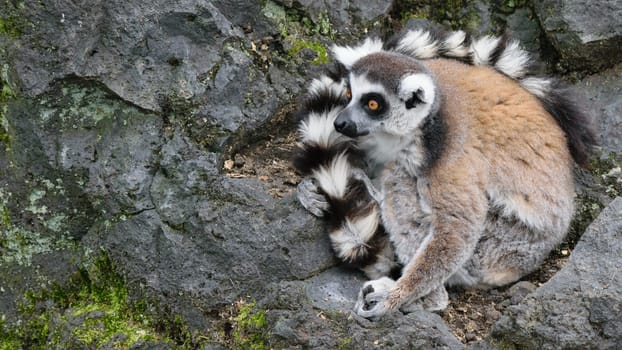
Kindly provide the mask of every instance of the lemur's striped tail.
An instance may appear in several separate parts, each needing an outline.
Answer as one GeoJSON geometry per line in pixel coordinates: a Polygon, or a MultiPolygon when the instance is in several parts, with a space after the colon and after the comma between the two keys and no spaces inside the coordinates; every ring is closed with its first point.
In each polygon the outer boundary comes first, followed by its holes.
{"type": "Polygon", "coordinates": [[[371,196],[364,182],[354,176],[357,153],[352,147],[352,140],[337,132],[332,124],[346,103],[344,84],[339,76],[335,74],[334,79],[326,75],[313,81],[310,86],[308,95],[301,112],[299,152],[294,162],[297,169],[303,174],[313,177],[329,203],[329,207],[324,214],[327,219],[330,240],[337,257],[349,265],[360,268],[371,278],[377,278],[388,275],[396,265],[388,237],[380,222],[379,205],[371,196]]]}

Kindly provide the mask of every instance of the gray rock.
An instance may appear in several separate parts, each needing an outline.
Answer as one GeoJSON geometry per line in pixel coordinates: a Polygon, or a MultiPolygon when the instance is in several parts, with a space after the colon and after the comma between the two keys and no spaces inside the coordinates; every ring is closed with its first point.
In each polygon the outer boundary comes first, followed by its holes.
{"type": "MultiPolygon", "coordinates": [[[[354,16],[364,22],[366,22],[377,19],[382,16],[386,16],[391,9],[393,1],[381,0],[368,1],[362,0],[351,0],[349,5],[349,9],[353,12],[354,16]]],[[[340,1],[328,1],[336,4],[340,1]]],[[[332,6],[329,4],[329,8],[332,6]]]]}
{"type": "Polygon", "coordinates": [[[521,281],[511,286],[508,290],[507,294],[510,298],[510,304],[518,304],[525,296],[534,291],[537,287],[533,283],[526,281],[521,281]]]}
{"type": "Polygon", "coordinates": [[[272,344],[276,347],[321,349],[338,348],[366,348],[389,349],[421,348],[462,349],[463,345],[454,337],[439,315],[423,311],[419,311],[406,315],[396,312],[388,315],[378,322],[373,322],[360,318],[351,312],[359,290],[365,280],[361,273],[340,268],[333,268],[304,281],[290,282],[277,282],[271,288],[268,296],[261,301],[262,307],[269,310],[267,314],[272,344]]]}
{"type": "Polygon", "coordinates": [[[547,0],[534,2],[534,8],[548,39],[561,56],[563,65],[571,69],[585,69],[593,71],[612,66],[622,61],[622,27],[619,23],[619,19],[622,15],[622,1],[615,0],[611,1],[567,0],[547,0]]]}
{"type": "Polygon", "coordinates": [[[271,335],[271,342],[277,347],[319,349],[346,348],[399,349],[413,348],[432,349],[462,349],[465,347],[453,336],[439,315],[422,311],[406,315],[398,314],[387,315],[381,322],[374,323],[366,320],[357,319],[350,312],[341,312],[319,313],[308,310],[288,311],[272,310],[267,313],[269,324],[275,324],[274,331],[271,335]]]}
{"type": "Polygon", "coordinates": [[[465,30],[478,35],[485,35],[492,31],[493,26],[491,18],[492,12],[490,8],[490,4],[484,1],[475,1],[470,3],[460,11],[460,16],[466,20],[466,26],[465,30]]]}
{"type": "Polygon", "coordinates": [[[585,108],[593,117],[598,131],[600,144],[605,152],[622,152],[622,98],[622,64],[613,68],[586,78],[582,80],[573,87],[574,92],[586,102],[585,108]]]}
{"type": "Polygon", "coordinates": [[[498,350],[498,348],[489,342],[484,340],[483,340],[475,342],[469,344],[466,348],[469,350],[498,350]]]}
{"type": "Polygon", "coordinates": [[[51,0],[44,3],[37,3],[17,14],[33,25],[25,25],[23,34],[12,41],[9,47],[10,70],[16,85],[26,96],[33,97],[44,93],[54,81],[79,77],[98,81],[123,100],[143,109],[158,112],[167,112],[167,101],[185,105],[184,113],[189,120],[184,122],[201,134],[196,137],[205,139],[217,129],[222,137],[213,141],[221,147],[227,136],[242,127],[249,129],[263,123],[277,112],[279,106],[290,100],[300,89],[299,85],[292,86],[291,82],[301,80],[286,75],[285,79],[271,81],[261,65],[255,63],[251,43],[275,33],[274,26],[263,16],[259,2],[239,1],[202,1],[190,0],[173,3],[163,0],[145,4],[123,1],[96,1],[86,6],[80,6],[64,0],[51,0]]]}
{"type": "Polygon", "coordinates": [[[619,316],[622,312],[622,276],[619,272],[622,261],[619,253],[622,249],[622,198],[618,197],[611,203],[589,227],[575,248],[566,266],[545,284],[529,295],[518,305],[510,306],[503,316],[493,328],[492,337],[496,342],[521,348],[553,349],[568,348],[613,349],[622,344],[622,320],[619,316]]]}
{"type": "Polygon", "coordinates": [[[541,39],[542,33],[536,17],[531,8],[526,7],[515,10],[512,14],[508,15],[506,20],[508,32],[516,39],[520,42],[522,47],[526,49],[534,58],[534,62],[540,62],[541,39]]]}
{"type": "Polygon", "coordinates": [[[335,268],[325,272],[309,280],[305,281],[307,296],[310,298],[312,306],[318,309],[326,311],[338,309],[341,310],[350,310],[353,306],[357,298],[360,288],[367,279],[360,273],[356,271],[335,268]]]}
{"type": "MultiPolygon", "coordinates": [[[[339,32],[350,32],[357,26],[377,19],[388,14],[392,5],[392,1],[384,0],[375,0],[371,1],[355,0],[339,1],[331,0],[325,1],[299,0],[298,2],[316,24],[329,20],[334,29],[339,32]]],[[[286,5],[288,5],[286,1],[280,1],[286,5]]]]}
{"type": "Polygon", "coordinates": [[[89,247],[104,247],[129,279],[136,281],[149,294],[185,317],[190,324],[197,327],[203,327],[207,316],[197,311],[216,309],[232,303],[241,297],[261,298],[269,284],[277,281],[309,278],[335,263],[328,240],[321,225],[291,198],[278,201],[269,196],[261,183],[251,179],[230,179],[219,176],[215,156],[204,152],[182,135],[175,133],[160,151],[159,168],[150,187],[150,197],[153,201],[154,208],[116,220],[102,221],[92,229],[82,242],[89,247]]]}

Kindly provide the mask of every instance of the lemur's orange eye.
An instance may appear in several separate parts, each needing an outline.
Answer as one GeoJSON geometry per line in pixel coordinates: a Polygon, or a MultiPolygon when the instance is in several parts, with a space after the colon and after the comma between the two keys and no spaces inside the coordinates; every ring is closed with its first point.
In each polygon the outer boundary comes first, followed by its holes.
{"type": "Polygon", "coordinates": [[[380,107],[378,102],[376,100],[372,99],[370,99],[367,103],[367,107],[372,111],[377,111],[379,108],[380,107]]]}
{"type": "Polygon", "coordinates": [[[348,87],[345,92],[345,95],[348,100],[350,100],[352,97],[351,91],[348,87]]]}

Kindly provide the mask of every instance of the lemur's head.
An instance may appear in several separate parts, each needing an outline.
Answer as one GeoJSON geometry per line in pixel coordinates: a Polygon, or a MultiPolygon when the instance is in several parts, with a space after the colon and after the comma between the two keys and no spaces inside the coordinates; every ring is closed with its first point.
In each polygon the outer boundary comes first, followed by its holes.
{"type": "Polygon", "coordinates": [[[350,101],[334,122],[334,126],[337,131],[350,137],[356,137],[378,133],[385,133],[397,136],[409,135],[420,126],[427,116],[438,112],[439,106],[439,96],[434,79],[430,72],[416,60],[407,56],[395,53],[383,52],[376,52],[361,58],[352,65],[347,81],[346,97],[350,101]]]}

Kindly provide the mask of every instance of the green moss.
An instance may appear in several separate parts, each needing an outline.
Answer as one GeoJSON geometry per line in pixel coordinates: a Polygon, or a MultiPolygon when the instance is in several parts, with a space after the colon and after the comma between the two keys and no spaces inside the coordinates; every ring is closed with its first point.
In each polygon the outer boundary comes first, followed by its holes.
{"type": "Polygon", "coordinates": [[[20,2],[15,4],[15,1],[3,0],[3,12],[0,16],[0,35],[7,36],[12,39],[15,39],[21,37],[25,28],[26,24],[25,17],[21,13],[24,7],[24,4],[20,2]]]}
{"type": "Polygon", "coordinates": [[[592,172],[596,178],[596,181],[603,187],[605,192],[610,198],[614,198],[618,196],[622,196],[622,154],[618,154],[611,152],[593,160],[591,164],[592,172]]]}
{"type": "Polygon", "coordinates": [[[499,350],[516,350],[517,346],[509,340],[505,339],[498,340],[494,339],[492,339],[495,348],[499,350]]]}
{"type": "Polygon", "coordinates": [[[340,338],[337,342],[337,349],[340,350],[351,349],[352,347],[353,338],[351,337],[346,337],[344,338],[340,338]]]}
{"type": "Polygon", "coordinates": [[[529,1],[527,0],[503,0],[494,4],[497,4],[497,9],[501,12],[506,14],[510,14],[514,12],[516,9],[524,7],[529,5],[529,1]]]}
{"type": "Polygon", "coordinates": [[[425,19],[429,17],[429,13],[425,10],[419,9],[420,10],[410,11],[401,11],[399,15],[400,19],[400,22],[403,24],[409,20],[412,19],[425,19]]]}
{"type": "Polygon", "coordinates": [[[581,194],[575,199],[576,205],[575,213],[568,232],[566,239],[559,248],[560,250],[571,249],[576,245],[585,230],[593,220],[597,217],[604,207],[604,205],[596,198],[588,194],[581,194]]]}
{"type": "Polygon", "coordinates": [[[15,98],[15,93],[8,83],[8,70],[9,68],[7,64],[4,64],[0,69],[0,142],[4,143],[7,148],[11,147],[10,146],[10,142],[9,127],[6,117],[7,110],[9,102],[15,98]]]}
{"type": "Polygon", "coordinates": [[[317,42],[309,42],[302,40],[296,40],[292,45],[292,46],[288,53],[291,56],[298,56],[300,52],[304,49],[308,49],[312,50],[317,54],[316,58],[311,62],[314,64],[325,64],[329,62],[329,56],[326,48],[321,44],[317,42]]]}
{"type": "Polygon", "coordinates": [[[329,61],[328,53],[326,47],[321,43],[326,40],[333,41],[336,33],[327,13],[319,14],[315,20],[306,15],[303,11],[294,9],[285,9],[271,1],[267,1],[262,10],[263,14],[274,22],[278,28],[280,34],[284,39],[287,55],[291,58],[297,58],[300,52],[304,49],[311,49],[317,54],[312,63],[317,64],[323,64],[329,61]]]}
{"type": "Polygon", "coordinates": [[[18,337],[15,333],[10,331],[8,325],[5,324],[4,317],[0,320],[0,350],[13,350],[22,348],[22,343],[18,337]]]}
{"type": "Polygon", "coordinates": [[[268,349],[268,337],[266,317],[265,311],[257,308],[255,302],[248,303],[244,301],[240,301],[237,305],[238,314],[233,319],[233,343],[230,347],[237,349],[242,349],[259,350],[268,349]]]}
{"type": "Polygon", "coordinates": [[[427,19],[450,26],[454,29],[460,29],[469,32],[475,32],[478,28],[480,20],[476,6],[476,1],[470,0],[454,0],[444,1],[422,0],[408,0],[398,2],[394,8],[394,12],[402,24],[411,19],[427,19]]]}
{"type": "Polygon", "coordinates": [[[47,289],[27,292],[23,301],[19,306],[20,321],[12,326],[0,323],[0,350],[25,348],[34,349],[63,348],[84,348],[95,349],[104,348],[127,349],[139,341],[154,341],[168,343],[179,349],[197,348],[200,344],[191,341],[190,332],[179,332],[183,327],[180,317],[170,322],[156,321],[147,313],[148,305],[145,301],[132,302],[124,279],[116,271],[110,259],[104,254],[74,274],[66,286],[54,285],[47,289]]]}

